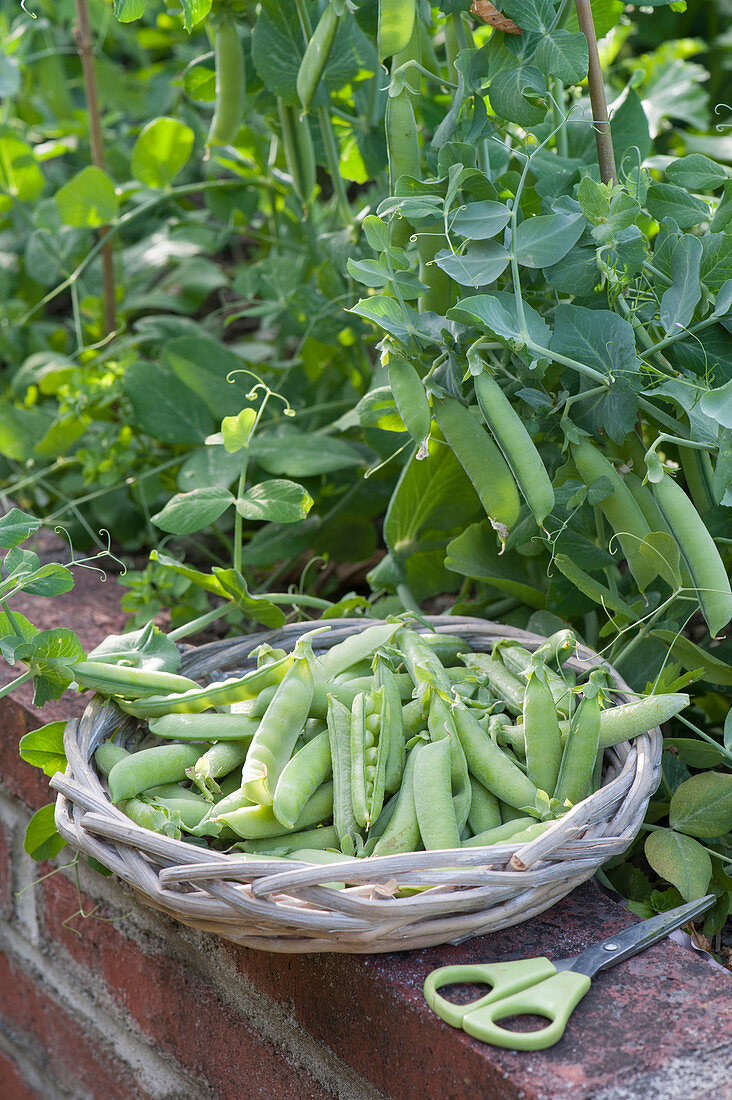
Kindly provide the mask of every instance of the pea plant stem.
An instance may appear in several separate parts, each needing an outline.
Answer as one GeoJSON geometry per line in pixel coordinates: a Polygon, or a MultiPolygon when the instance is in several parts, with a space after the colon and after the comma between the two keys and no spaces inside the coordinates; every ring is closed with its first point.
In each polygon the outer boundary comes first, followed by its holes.
{"type": "Polygon", "coordinates": [[[0,699],[3,698],[22,685],[27,682],[33,677],[33,672],[28,670],[16,678],[8,684],[0,688],[0,699]]]}
{"type": "Polygon", "coordinates": [[[603,76],[600,62],[591,4],[591,0],[575,0],[577,14],[580,29],[587,39],[589,56],[588,83],[601,179],[603,183],[617,183],[617,174],[607,108],[603,76]]]}
{"type": "MultiPolygon", "coordinates": [[[[94,48],[91,25],[87,0],[76,0],[77,26],[73,32],[81,62],[88,110],[91,153],[92,164],[104,172],[105,165],[104,146],[94,60],[94,48]]],[[[101,248],[104,328],[105,334],[113,332],[116,325],[116,301],[114,260],[109,226],[102,226],[99,230],[101,248]]]]}

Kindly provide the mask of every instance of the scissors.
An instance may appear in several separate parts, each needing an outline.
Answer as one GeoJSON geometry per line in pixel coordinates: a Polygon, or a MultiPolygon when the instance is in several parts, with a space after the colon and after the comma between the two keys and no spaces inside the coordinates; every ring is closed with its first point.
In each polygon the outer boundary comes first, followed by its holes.
{"type": "Polygon", "coordinates": [[[578,955],[553,962],[544,957],[505,962],[445,966],[432,971],[424,983],[424,993],[427,1003],[446,1022],[491,1045],[522,1051],[545,1049],[555,1044],[562,1036],[572,1012],[590,988],[592,976],[635,955],[710,908],[717,899],[713,894],[655,916],[593,945],[578,955]],[[482,983],[492,987],[486,995],[465,1004],[451,1002],[439,994],[438,989],[453,983],[482,983]],[[507,1030],[496,1021],[525,1014],[543,1016],[551,1022],[537,1031],[524,1032],[507,1030]]]}

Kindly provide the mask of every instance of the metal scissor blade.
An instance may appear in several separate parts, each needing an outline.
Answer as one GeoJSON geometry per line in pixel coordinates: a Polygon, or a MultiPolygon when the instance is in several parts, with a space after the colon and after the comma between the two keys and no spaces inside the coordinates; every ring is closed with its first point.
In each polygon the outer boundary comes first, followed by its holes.
{"type": "MultiPolygon", "coordinates": [[[[633,956],[666,936],[690,920],[704,912],[714,904],[716,897],[711,894],[687,904],[657,915],[593,945],[572,960],[560,960],[565,965],[561,967],[593,977],[597,973],[633,956]]],[[[555,961],[555,967],[560,968],[555,961]]]]}

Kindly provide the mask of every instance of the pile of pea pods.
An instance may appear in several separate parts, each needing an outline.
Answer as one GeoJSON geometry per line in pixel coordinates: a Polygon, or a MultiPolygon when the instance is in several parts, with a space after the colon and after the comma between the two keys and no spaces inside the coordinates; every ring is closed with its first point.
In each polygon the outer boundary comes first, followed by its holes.
{"type": "Polygon", "coordinates": [[[107,740],[95,752],[96,767],[106,776],[111,800],[137,825],[219,851],[290,855],[315,861],[529,841],[601,784],[603,751],[659,725],[688,705],[688,696],[677,693],[651,695],[615,706],[609,669],[594,666],[579,677],[562,666],[576,647],[570,631],[559,631],[532,652],[510,639],[494,643],[491,653],[473,652],[460,636],[419,631],[401,621],[373,624],[315,657],[311,632],[302,636],[291,653],[262,644],[253,654],[258,666],[241,676],[203,687],[183,676],[87,661],[76,666],[77,683],[111,697],[122,710],[145,723],[148,730],[135,753],[107,740]]]}

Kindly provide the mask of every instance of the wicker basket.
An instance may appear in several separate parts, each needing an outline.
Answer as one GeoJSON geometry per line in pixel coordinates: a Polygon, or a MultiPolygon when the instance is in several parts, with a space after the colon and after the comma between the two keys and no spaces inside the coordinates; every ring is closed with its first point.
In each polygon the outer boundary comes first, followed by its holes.
{"type": "MultiPolygon", "coordinates": [[[[551,906],[595,873],[599,866],[628,847],[640,828],[649,798],[659,782],[662,738],[658,728],[606,751],[603,785],[530,843],[373,857],[341,865],[311,865],[295,859],[252,860],[241,854],[224,855],[137,827],[113,805],[91,759],[101,741],[123,725],[132,737],[137,723],[96,696],[79,721],[69,721],[66,732],[67,772],[55,775],[57,829],[70,844],[110,868],[146,904],[191,926],[253,948],[282,952],[385,952],[459,941],[527,920],[551,906]],[[401,887],[429,886],[410,896],[394,896],[401,887]],[[335,890],[321,884],[346,878],[348,888],[335,890]]],[[[248,666],[244,656],[263,640],[289,648],[313,623],[287,625],[279,630],[190,649],[183,656],[182,671],[192,679],[215,680],[248,666]]],[[[536,635],[477,619],[436,617],[428,621],[440,632],[462,634],[475,650],[488,651],[499,638],[511,638],[534,650],[543,640],[536,635]]],[[[365,626],[363,620],[334,620],[331,631],[313,638],[317,653],[365,626]]],[[[582,646],[565,665],[584,672],[601,659],[582,646]]],[[[617,674],[613,673],[622,702],[636,698],[617,674]]]]}

